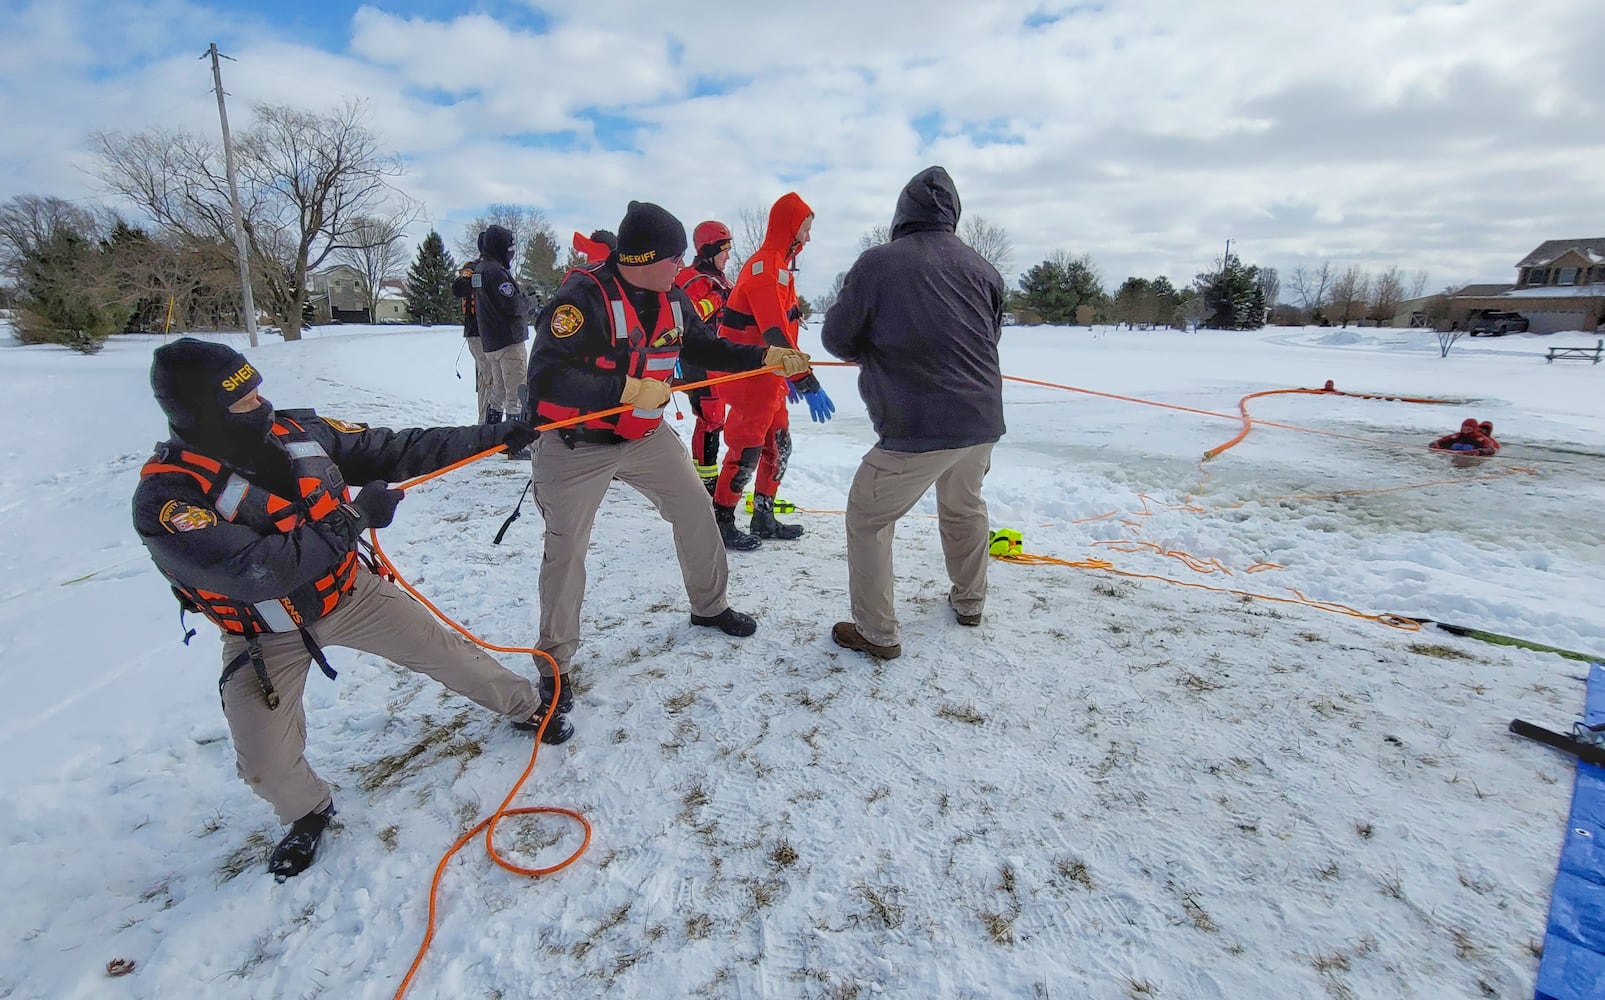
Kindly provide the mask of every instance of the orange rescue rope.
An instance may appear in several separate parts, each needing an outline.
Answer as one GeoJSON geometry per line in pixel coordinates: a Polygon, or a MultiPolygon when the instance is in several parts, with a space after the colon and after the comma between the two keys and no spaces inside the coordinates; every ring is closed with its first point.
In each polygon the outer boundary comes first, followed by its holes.
{"type": "MultiPolygon", "coordinates": [[[[515,875],[532,878],[553,874],[573,864],[589,848],[593,827],[583,814],[571,809],[552,806],[509,807],[535,769],[543,734],[553,717],[562,688],[562,677],[553,658],[537,648],[496,645],[481,639],[445,613],[403,578],[379,544],[377,531],[370,531],[371,542],[377,561],[402,589],[429,609],[439,620],[481,648],[496,652],[528,654],[545,658],[553,666],[554,694],[535,734],[529,761],[496,810],[467,831],[440,857],[431,878],[425,934],[408,970],[393,997],[398,1000],[408,991],[431,945],[437,921],[439,892],[442,879],[450,860],[483,830],[485,852],[496,865],[515,875]],[[534,814],[562,815],[577,821],[584,829],[583,841],[571,855],[552,866],[525,867],[508,860],[497,850],[494,841],[495,830],[505,817],[534,814]]],[[[400,484],[396,488],[406,491],[492,455],[505,451],[505,447],[499,445],[400,484]]],[[[539,425],[537,429],[543,432],[630,410],[631,406],[622,406],[539,425]]],[[[772,366],[686,384],[675,389],[690,389],[733,381],[780,368],[772,366]]]]}

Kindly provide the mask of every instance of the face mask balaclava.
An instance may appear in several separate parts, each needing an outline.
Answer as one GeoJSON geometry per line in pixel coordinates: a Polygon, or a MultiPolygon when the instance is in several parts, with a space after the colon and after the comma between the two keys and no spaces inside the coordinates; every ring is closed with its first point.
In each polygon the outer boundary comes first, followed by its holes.
{"type": "Polygon", "coordinates": [[[239,462],[258,456],[269,439],[274,418],[273,407],[264,398],[256,408],[237,414],[229,408],[262,385],[262,376],[245,357],[228,346],[184,337],[155,351],[150,375],[152,388],[174,434],[214,457],[239,462]]]}

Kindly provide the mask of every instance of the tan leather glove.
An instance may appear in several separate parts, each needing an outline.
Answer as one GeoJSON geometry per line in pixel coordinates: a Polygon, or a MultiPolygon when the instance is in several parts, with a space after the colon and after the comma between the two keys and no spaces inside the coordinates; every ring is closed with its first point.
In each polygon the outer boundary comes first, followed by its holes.
{"type": "Polygon", "coordinates": [[[810,370],[809,355],[799,350],[777,347],[771,347],[766,350],[764,358],[765,367],[780,366],[784,375],[788,377],[798,376],[806,373],[810,370]]]}
{"type": "Polygon", "coordinates": [[[620,399],[621,404],[633,406],[639,409],[651,411],[661,409],[669,402],[671,390],[667,382],[655,379],[639,379],[626,376],[625,387],[620,399]]]}

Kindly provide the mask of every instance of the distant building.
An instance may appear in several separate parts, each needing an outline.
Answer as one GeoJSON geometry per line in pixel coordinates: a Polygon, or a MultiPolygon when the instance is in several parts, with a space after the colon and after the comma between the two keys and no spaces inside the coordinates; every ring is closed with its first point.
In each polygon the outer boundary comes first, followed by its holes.
{"type": "Polygon", "coordinates": [[[375,313],[370,315],[366,291],[366,277],[357,269],[347,264],[339,264],[308,275],[309,306],[315,323],[405,323],[411,321],[406,307],[406,284],[404,280],[390,279],[382,282],[375,313]]]}
{"type": "Polygon", "coordinates": [[[1528,320],[1530,333],[1550,333],[1566,330],[1595,331],[1605,320],[1605,237],[1545,241],[1517,263],[1515,284],[1469,285],[1455,291],[1450,298],[1448,320],[1464,329],[1476,315],[1487,310],[1518,312],[1528,320]]]}
{"type": "Polygon", "coordinates": [[[381,289],[373,322],[380,323],[406,323],[411,321],[406,304],[407,285],[405,281],[394,279],[381,282],[381,289]]]}
{"type": "Polygon", "coordinates": [[[366,279],[358,269],[344,264],[338,264],[323,270],[309,273],[307,279],[309,306],[312,311],[314,323],[325,324],[336,322],[367,323],[374,321],[369,314],[365,289],[366,279]]]}

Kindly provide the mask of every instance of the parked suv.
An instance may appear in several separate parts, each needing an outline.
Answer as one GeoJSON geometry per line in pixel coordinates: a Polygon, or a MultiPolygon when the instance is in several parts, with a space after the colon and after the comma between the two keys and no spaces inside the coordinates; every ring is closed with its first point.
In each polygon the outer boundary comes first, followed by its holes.
{"type": "Polygon", "coordinates": [[[1508,333],[1525,332],[1529,327],[1529,320],[1518,313],[1507,311],[1487,310],[1470,319],[1470,336],[1502,336],[1508,333]]]}

